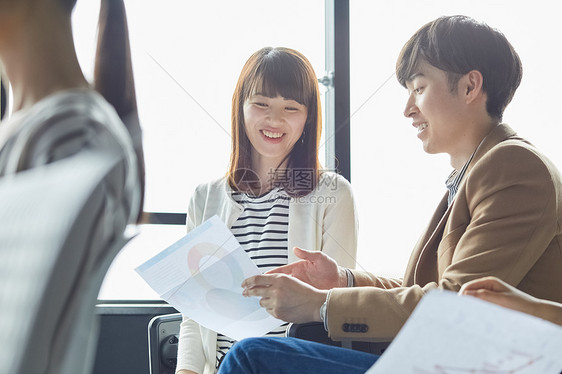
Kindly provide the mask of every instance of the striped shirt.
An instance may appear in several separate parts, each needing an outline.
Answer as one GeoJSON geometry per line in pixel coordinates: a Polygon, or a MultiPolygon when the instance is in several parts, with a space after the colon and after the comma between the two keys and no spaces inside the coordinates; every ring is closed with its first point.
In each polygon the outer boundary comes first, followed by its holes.
{"type": "Polygon", "coordinates": [[[451,205],[458,191],[459,186],[466,171],[474,156],[486,138],[486,136],[481,141],[475,150],[471,155],[465,164],[460,171],[455,169],[449,176],[446,181],[446,186],[449,192],[448,197],[448,206],[451,205]]]}
{"type": "MultiPolygon", "coordinates": [[[[242,247],[259,269],[264,272],[288,263],[288,241],[289,203],[291,198],[283,189],[275,188],[261,196],[253,197],[241,192],[233,192],[232,198],[243,207],[243,212],[231,228],[232,232],[242,247]]],[[[236,341],[219,333],[217,339],[217,357],[216,366],[218,367],[224,356],[236,341]]],[[[267,334],[269,336],[284,336],[287,324],[283,325],[267,334]]]]}
{"type": "Polygon", "coordinates": [[[458,188],[463,177],[474,155],[474,152],[469,159],[465,164],[461,170],[459,171],[455,169],[449,176],[446,181],[446,186],[449,192],[448,197],[448,206],[451,205],[458,191],[458,188]]]}

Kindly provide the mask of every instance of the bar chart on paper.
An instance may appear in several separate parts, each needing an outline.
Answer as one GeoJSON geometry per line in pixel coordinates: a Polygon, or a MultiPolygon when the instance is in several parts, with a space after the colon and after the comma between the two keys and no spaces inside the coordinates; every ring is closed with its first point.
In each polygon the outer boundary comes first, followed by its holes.
{"type": "Polygon", "coordinates": [[[458,374],[559,374],[562,370],[562,328],[558,326],[531,316],[510,310],[469,297],[459,297],[455,293],[434,291],[424,297],[391,345],[383,355],[367,373],[458,374]]]}

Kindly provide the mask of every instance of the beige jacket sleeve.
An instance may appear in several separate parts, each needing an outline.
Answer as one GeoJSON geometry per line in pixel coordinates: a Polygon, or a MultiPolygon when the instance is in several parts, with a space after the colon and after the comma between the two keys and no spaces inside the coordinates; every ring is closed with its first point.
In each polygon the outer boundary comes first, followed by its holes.
{"type": "Polygon", "coordinates": [[[504,142],[485,154],[475,165],[461,186],[453,204],[449,209],[442,237],[434,248],[424,248],[420,256],[424,261],[413,261],[418,279],[430,279],[420,285],[398,285],[399,281],[380,278],[365,272],[353,271],[359,287],[347,289],[334,289],[328,301],[327,310],[330,336],[335,339],[372,340],[387,340],[394,337],[425,293],[432,289],[444,289],[456,291],[467,281],[484,276],[492,275],[500,278],[531,293],[550,292],[551,300],[561,296],[559,273],[551,270],[562,267],[560,244],[560,177],[554,167],[531,147],[511,142],[504,142]],[[551,252],[559,255],[550,257],[548,261],[541,261],[542,257],[551,252]],[[536,267],[543,265],[545,272],[536,267]]]}

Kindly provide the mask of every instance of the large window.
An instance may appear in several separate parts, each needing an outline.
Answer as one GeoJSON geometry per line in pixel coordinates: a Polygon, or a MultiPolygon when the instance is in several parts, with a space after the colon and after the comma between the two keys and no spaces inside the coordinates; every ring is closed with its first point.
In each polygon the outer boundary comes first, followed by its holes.
{"type": "Polygon", "coordinates": [[[351,64],[351,178],[358,203],[360,219],[358,263],[362,267],[383,275],[402,276],[411,250],[445,191],[444,181],[452,169],[446,156],[425,154],[409,119],[402,115],[406,99],[406,91],[398,84],[394,75],[395,62],[401,47],[417,29],[427,22],[442,15],[464,14],[485,22],[503,32],[521,56],[524,71],[522,84],[505,112],[504,121],[546,153],[558,166],[562,168],[562,152],[559,145],[562,138],[562,120],[557,114],[559,89],[562,85],[562,78],[558,72],[562,63],[562,52],[558,46],[562,43],[556,2],[550,1],[521,2],[480,0],[476,1],[416,1],[412,0],[390,1],[352,0],[350,4],[351,64]]]}
{"type": "MultiPolygon", "coordinates": [[[[346,156],[351,156],[351,178],[356,197],[360,223],[359,234],[358,267],[384,275],[401,276],[413,247],[445,190],[444,181],[452,169],[446,155],[426,155],[409,120],[402,116],[407,93],[394,78],[395,61],[403,44],[423,24],[441,15],[464,14],[486,22],[504,32],[521,56],[524,69],[523,81],[503,120],[538,146],[558,165],[562,167],[562,154],[558,145],[562,132],[561,120],[553,112],[557,107],[556,89],[562,84],[558,69],[562,64],[561,35],[558,31],[556,3],[551,1],[517,2],[507,0],[433,1],[351,0],[350,4],[351,148],[346,156]]],[[[146,212],[185,213],[190,194],[197,184],[221,176],[226,172],[230,147],[230,99],[239,72],[248,55],[263,46],[288,46],[300,50],[310,59],[319,77],[325,73],[325,31],[332,25],[324,25],[325,9],[324,1],[263,1],[259,0],[192,2],[177,0],[162,2],[127,0],[135,76],[146,152],[147,173],[146,212]]],[[[108,275],[99,297],[113,299],[156,297],[132,270],[139,263],[180,237],[184,231],[182,226],[149,225],[141,227],[141,234],[120,253],[108,275]]],[[[75,14],[75,30],[81,62],[87,74],[91,74],[94,41],[97,1],[79,1],[75,14]]]]}
{"type": "MultiPolygon", "coordinates": [[[[127,0],[126,3],[141,125],[143,129],[146,165],[146,179],[145,212],[186,213],[189,198],[196,185],[223,176],[227,171],[231,144],[230,131],[231,97],[242,66],[252,53],[265,46],[285,46],[299,50],[309,59],[319,76],[324,75],[324,1],[268,1],[254,0],[232,1],[201,1],[169,0],[165,1],[127,0]]],[[[157,297],[133,271],[134,267],[181,237],[186,230],[180,226],[143,225],[139,235],[117,257],[109,272],[100,294],[100,299],[143,299],[157,297]]],[[[99,8],[99,1],[78,1],[73,17],[76,43],[81,64],[86,74],[91,78],[95,45],[96,16],[99,8]]]]}

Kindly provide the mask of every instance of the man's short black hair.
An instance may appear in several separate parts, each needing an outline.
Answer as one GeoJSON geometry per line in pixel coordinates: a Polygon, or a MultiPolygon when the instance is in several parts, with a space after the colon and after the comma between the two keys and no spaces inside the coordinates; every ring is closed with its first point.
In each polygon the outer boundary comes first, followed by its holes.
{"type": "Polygon", "coordinates": [[[424,61],[437,68],[446,72],[451,89],[455,89],[460,77],[473,70],[479,71],[483,77],[483,90],[487,95],[486,109],[491,117],[501,120],[506,107],[512,99],[521,81],[522,75],[522,67],[520,59],[512,46],[501,32],[469,17],[457,15],[442,17],[428,23],[419,29],[403,47],[396,65],[396,76],[401,85],[406,86],[406,82],[417,72],[420,63],[424,61]]]}

